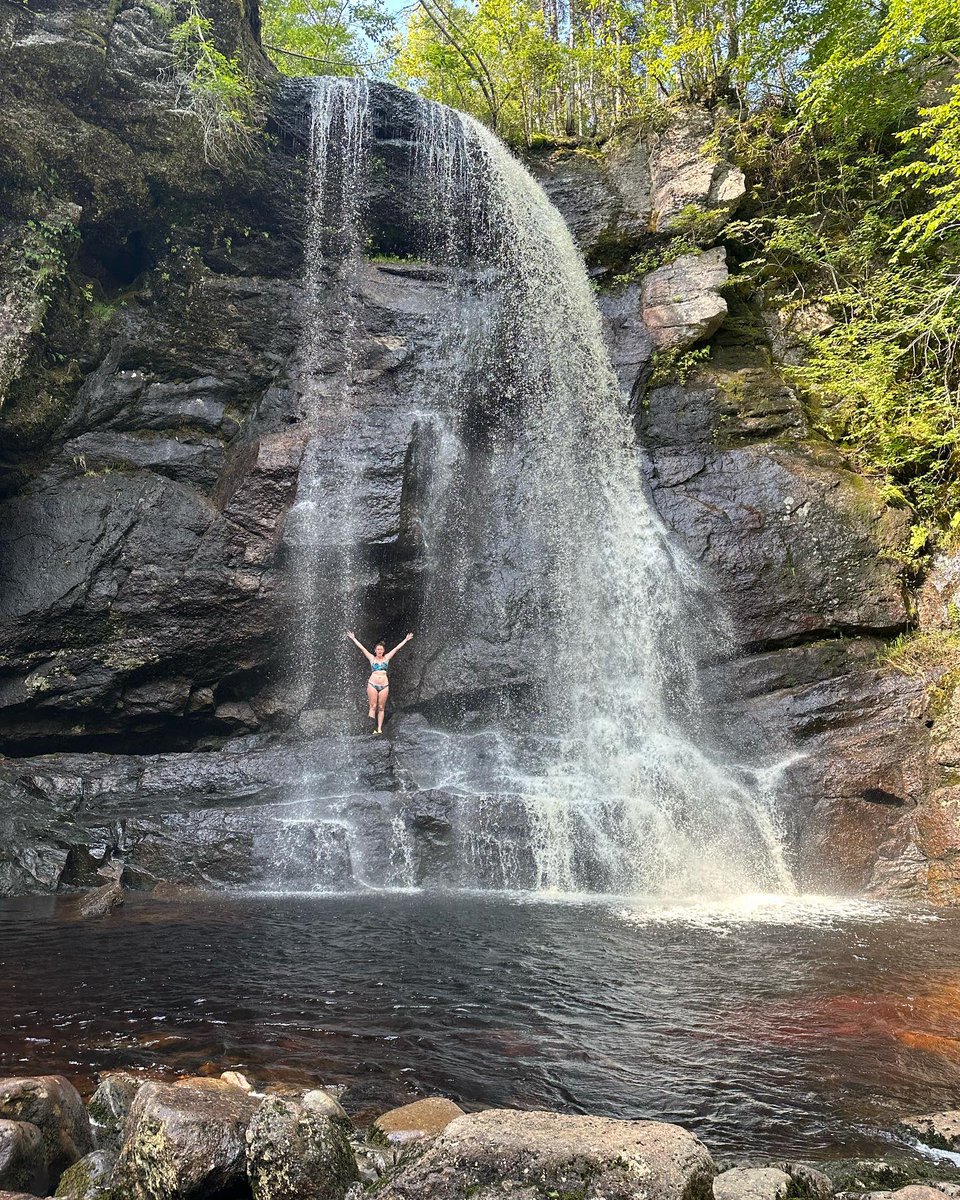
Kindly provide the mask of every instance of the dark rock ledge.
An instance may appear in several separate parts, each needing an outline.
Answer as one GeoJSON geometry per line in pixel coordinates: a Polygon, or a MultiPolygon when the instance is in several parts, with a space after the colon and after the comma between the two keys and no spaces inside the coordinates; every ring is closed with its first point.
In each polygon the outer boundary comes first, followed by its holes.
{"type": "MultiPolygon", "coordinates": [[[[830,1200],[833,1196],[879,1200],[958,1200],[960,1188],[949,1166],[932,1167],[904,1156],[879,1162],[848,1161],[826,1165],[826,1171],[795,1161],[717,1165],[705,1145],[682,1127],[661,1122],[497,1109],[466,1113],[447,1098],[429,1097],[382,1114],[365,1128],[355,1125],[333,1090],[318,1087],[298,1091],[284,1084],[260,1090],[239,1071],[158,1082],[119,1072],[105,1075],[86,1107],[72,1084],[61,1075],[0,1079],[0,1200],[53,1196],[79,1200],[355,1200],[374,1194],[384,1200],[830,1200]]],[[[957,1149],[960,1112],[904,1118],[903,1136],[957,1149]]]]}

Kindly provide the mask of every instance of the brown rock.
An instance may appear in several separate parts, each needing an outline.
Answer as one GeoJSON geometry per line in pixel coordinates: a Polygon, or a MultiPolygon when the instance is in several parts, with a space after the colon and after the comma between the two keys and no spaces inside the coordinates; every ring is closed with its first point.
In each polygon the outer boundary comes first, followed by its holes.
{"type": "Polygon", "coordinates": [[[249,1093],[254,1091],[253,1085],[243,1073],[236,1071],[225,1071],[220,1076],[221,1080],[249,1093]]]}
{"type": "Polygon", "coordinates": [[[764,1168],[733,1168],[718,1175],[713,1182],[713,1193],[715,1200],[785,1200],[791,1186],[791,1176],[784,1171],[774,1167],[764,1168]]]}
{"type": "Polygon", "coordinates": [[[375,1127],[392,1141],[404,1142],[434,1136],[440,1133],[455,1119],[465,1115],[463,1110],[451,1100],[441,1097],[430,1097],[389,1111],[376,1118],[375,1127]]]}
{"type": "Polygon", "coordinates": [[[662,349],[684,349],[712,335],[719,328],[727,314],[728,305],[718,291],[728,280],[725,248],[718,247],[699,254],[686,254],[644,276],[641,288],[643,320],[656,346],[662,349]]]}

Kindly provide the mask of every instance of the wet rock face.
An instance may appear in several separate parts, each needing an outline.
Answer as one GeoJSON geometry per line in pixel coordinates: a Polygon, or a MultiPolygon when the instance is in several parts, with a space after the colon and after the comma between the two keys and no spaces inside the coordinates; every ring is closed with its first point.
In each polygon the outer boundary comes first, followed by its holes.
{"type": "Polygon", "coordinates": [[[576,1194],[587,1200],[634,1200],[639,1190],[670,1200],[708,1200],[715,1168],[707,1150],[696,1138],[675,1126],[657,1123],[559,1115],[552,1113],[491,1110],[461,1117],[451,1123],[424,1155],[399,1170],[381,1194],[389,1200],[414,1200],[429,1195],[435,1200],[464,1200],[477,1194],[493,1196],[576,1194]]]}
{"type": "MultiPolygon", "coordinates": [[[[670,243],[661,241],[667,262],[628,284],[600,290],[599,301],[620,385],[635,407],[652,500],[678,541],[704,566],[725,625],[732,660],[706,672],[707,693],[733,737],[749,754],[763,728],[771,745],[800,752],[777,786],[801,878],[809,887],[931,897],[955,903],[960,890],[950,859],[960,840],[949,783],[938,793],[938,758],[952,753],[930,747],[929,678],[902,675],[878,663],[885,642],[911,624],[910,602],[901,569],[909,515],[886,504],[874,486],[852,471],[830,443],[812,431],[802,404],[778,370],[777,360],[797,361],[791,332],[740,308],[735,315],[746,333],[725,328],[727,268],[722,248],[671,258],[670,243]],[[683,383],[651,384],[656,357],[701,346],[712,337],[711,359],[683,383]]],[[[601,244],[576,203],[576,159],[566,159],[564,187],[546,183],[584,249],[611,276],[640,243],[635,226],[619,217],[624,241],[601,244]]],[[[710,209],[706,163],[694,163],[693,138],[667,133],[667,149],[678,163],[691,151],[676,188],[715,223],[697,230],[700,238],[718,237],[737,199],[710,209]]],[[[950,630],[956,571],[946,562],[933,573],[920,598],[921,620],[931,629],[950,630]]],[[[614,213],[620,194],[607,169],[584,165],[584,203],[594,204],[594,191],[607,192],[597,211],[614,213]]],[[[737,179],[714,162],[721,192],[737,179]]],[[[802,314],[811,329],[828,320],[819,310],[802,314]]],[[[642,173],[649,178],[651,155],[645,141],[642,173]]],[[[950,744],[946,721],[939,723],[944,743],[950,744]]]]}
{"type": "MultiPolygon", "coordinates": [[[[4,9],[0,39],[0,239],[10,247],[0,291],[8,298],[0,328],[0,497],[5,538],[0,559],[0,633],[6,646],[0,681],[5,750],[76,740],[78,744],[130,735],[191,744],[205,732],[223,736],[248,722],[229,707],[238,698],[230,678],[257,679],[275,658],[273,631],[283,622],[283,587],[277,566],[285,516],[294,493],[302,446],[285,371],[298,326],[291,314],[299,268],[299,228],[291,198],[297,172],[279,168],[283,150],[259,150],[243,165],[204,166],[196,124],[174,113],[167,29],[148,5],[41,3],[4,9]]],[[[253,38],[253,5],[210,4],[217,36],[225,50],[242,52],[252,72],[268,72],[253,38]]]]}
{"type": "Polygon", "coordinates": [[[66,1171],[60,1181],[56,1194],[58,1200],[105,1200],[109,1195],[109,1183],[115,1160],[114,1154],[107,1150],[97,1150],[85,1156],[66,1171]]]}
{"type": "Polygon", "coordinates": [[[131,1105],[144,1081],[124,1072],[114,1072],[101,1077],[98,1087],[88,1103],[88,1113],[95,1130],[98,1146],[114,1151],[119,1146],[122,1129],[131,1105]]]}

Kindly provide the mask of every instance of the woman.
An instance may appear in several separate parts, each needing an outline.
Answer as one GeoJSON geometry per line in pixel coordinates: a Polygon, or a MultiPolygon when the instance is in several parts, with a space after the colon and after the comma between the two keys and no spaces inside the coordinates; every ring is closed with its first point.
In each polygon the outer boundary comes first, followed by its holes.
{"type": "Polygon", "coordinates": [[[382,735],[382,728],[385,712],[385,706],[389,694],[388,665],[394,655],[413,639],[413,633],[408,633],[405,639],[387,654],[382,643],[377,644],[372,655],[357,639],[353,631],[348,631],[346,636],[364,655],[370,663],[371,674],[367,684],[367,694],[369,705],[369,718],[377,718],[377,727],[374,732],[377,736],[382,735]]]}

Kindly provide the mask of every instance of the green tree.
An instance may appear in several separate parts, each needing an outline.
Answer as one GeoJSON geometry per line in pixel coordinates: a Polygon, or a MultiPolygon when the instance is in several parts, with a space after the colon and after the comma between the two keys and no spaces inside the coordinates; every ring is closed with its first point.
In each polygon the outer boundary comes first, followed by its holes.
{"type": "Polygon", "coordinates": [[[353,75],[368,73],[387,61],[383,46],[393,29],[393,19],[386,11],[382,0],[261,0],[262,38],[265,49],[281,72],[294,76],[328,74],[353,75]]]}

